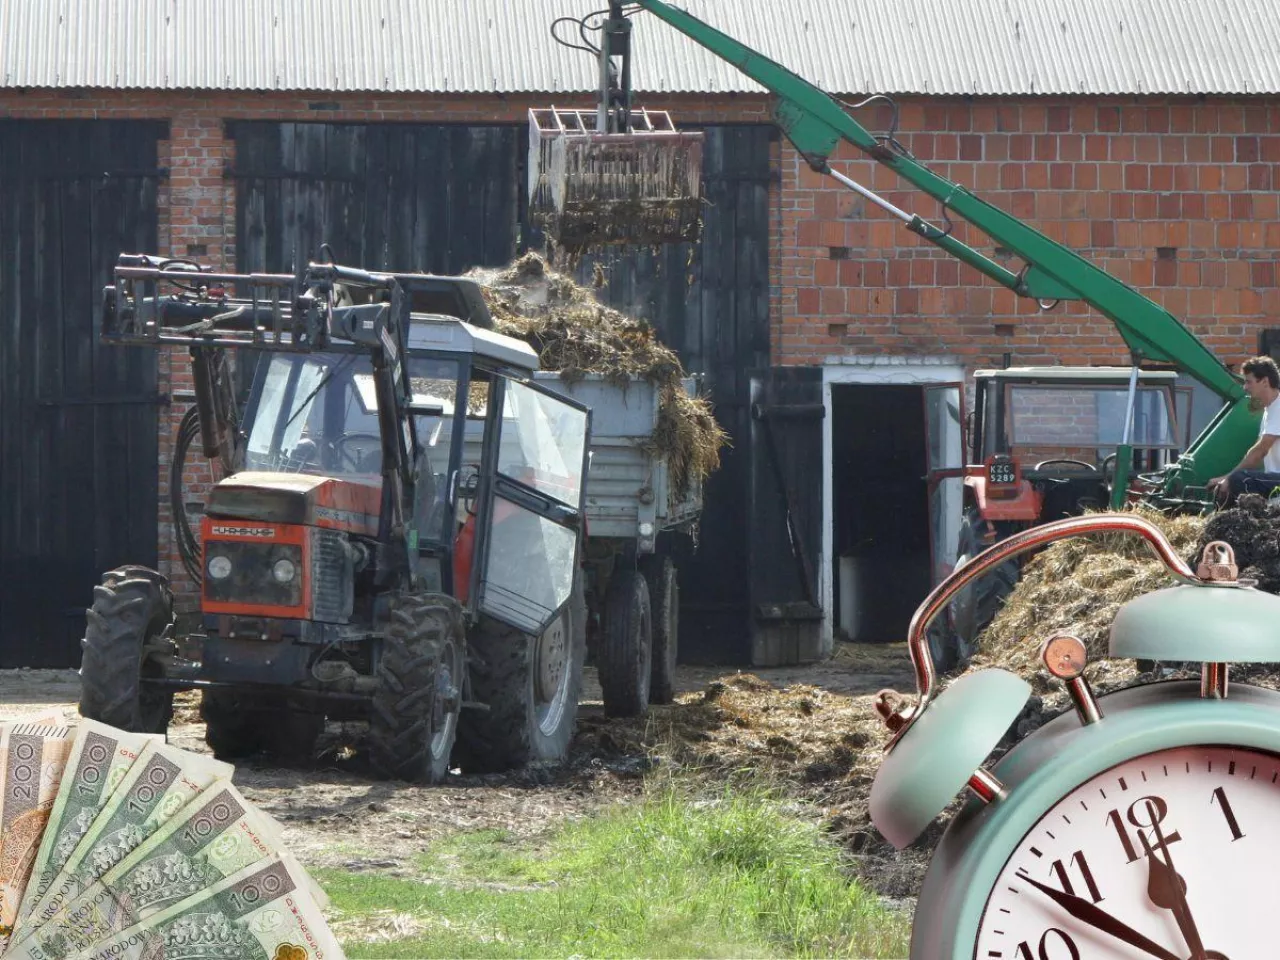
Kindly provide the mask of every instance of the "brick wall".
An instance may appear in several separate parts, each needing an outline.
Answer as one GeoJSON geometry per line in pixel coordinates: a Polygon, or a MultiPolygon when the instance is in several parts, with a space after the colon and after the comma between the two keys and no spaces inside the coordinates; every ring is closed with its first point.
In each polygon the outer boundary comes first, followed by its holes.
{"type": "MultiPolygon", "coordinates": [[[[1119,278],[1138,287],[1184,321],[1229,363],[1254,353],[1258,329],[1273,322],[1280,299],[1271,251],[1280,246],[1280,146],[1280,107],[1245,101],[1160,100],[975,102],[902,98],[897,133],[904,146],[934,169],[1093,259],[1119,278]]],[[[775,363],[805,364],[844,354],[951,355],[969,367],[998,364],[1006,352],[1018,363],[1125,363],[1126,351],[1109,322],[1078,303],[1064,303],[1046,314],[906,231],[902,225],[834,181],[815,174],[785,141],[773,151],[780,182],[773,198],[771,340],[775,363]]],[[[147,92],[0,92],[0,115],[19,117],[160,117],[172,123],[160,160],[172,172],[161,192],[160,253],[193,257],[222,268],[234,267],[234,187],[222,174],[235,146],[223,136],[223,121],[240,118],[305,121],[525,122],[529,106],[584,105],[587,98],[470,96],[217,94],[208,97],[147,92]]],[[[191,384],[184,351],[158,358],[162,384],[177,400],[161,428],[161,563],[183,590],[184,577],[169,534],[168,467],[173,432],[186,407],[191,384]]],[[[767,105],[762,97],[721,95],[716,97],[647,97],[644,106],[670,109],[677,123],[768,122],[767,105]]],[[[940,224],[939,206],[889,171],[842,147],[834,166],[897,204],[940,224]]],[[[877,107],[857,115],[875,133],[888,129],[888,109],[877,107]]],[[[957,222],[954,234],[990,253],[988,240],[957,222]]],[[[189,476],[195,499],[207,474],[189,476]]]]}
{"type": "MultiPolygon", "coordinates": [[[[1174,100],[973,102],[902,99],[897,138],[931,168],[1076,250],[1149,296],[1183,321],[1227,362],[1237,362],[1256,351],[1258,329],[1275,322],[1280,302],[1272,256],[1280,241],[1280,194],[1280,108],[1259,102],[1174,100]]],[[[947,354],[961,358],[968,367],[996,363],[1008,351],[1017,363],[1125,363],[1127,351],[1109,321],[1080,303],[1064,303],[1045,313],[910,233],[898,221],[834,181],[813,172],[789,149],[783,163],[783,235],[795,241],[784,254],[781,326],[777,337],[782,363],[810,363],[843,353],[947,354]]],[[[834,167],[900,206],[941,225],[940,205],[850,147],[839,150],[834,167]]],[[[857,115],[875,133],[888,129],[889,110],[879,107],[857,115]]],[[[959,222],[954,235],[990,254],[991,241],[959,222]]]]}

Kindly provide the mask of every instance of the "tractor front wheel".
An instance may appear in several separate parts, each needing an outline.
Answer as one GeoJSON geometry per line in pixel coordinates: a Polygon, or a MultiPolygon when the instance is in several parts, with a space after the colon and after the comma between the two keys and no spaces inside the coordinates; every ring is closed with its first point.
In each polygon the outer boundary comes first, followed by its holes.
{"type": "Polygon", "coordinates": [[[86,612],[86,629],[82,644],[80,713],[85,717],[131,732],[165,734],[173,712],[173,691],[143,683],[144,676],[159,672],[147,659],[154,652],[169,652],[172,647],[171,633],[174,622],[173,598],[167,578],[150,568],[130,564],[107,572],[95,590],[93,604],[86,612]]]}
{"type": "MultiPolygon", "coordinates": [[[[984,572],[977,580],[967,585],[955,595],[950,604],[947,616],[956,645],[955,660],[962,667],[977,651],[978,636],[994,619],[1017,583],[1019,571],[1016,561],[1010,560],[984,572]]],[[[963,517],[958,540],[956,569],[969,562],[989,547],[990,521],[983,518],[976,509],[970,508],[963,517]]]]}
{"type": "Polygon", "coordinates": [[[437,784],[446,778],[457,733],[465,666],[465,632],[458,603],[445,595],[400,594],[392,600],[391,621],[377,669],[378,686],[372,700],[368,738],[372,763],[381,775],[417,783],[437,784]]]}
{"type": "Polygon", "coordinates": [[[470,674],[473,696],[485,707],[465,713],[459,726],[458,747],[461,768],[467,773],[497,773],[535,761],[562,761],[567,755],[576,725],[585,656],[587,611],[581,573],[577,571],[568,604],[540,636],[535,637],[486,617],[478,624],[469,641],[471,651],[470,674]]]}

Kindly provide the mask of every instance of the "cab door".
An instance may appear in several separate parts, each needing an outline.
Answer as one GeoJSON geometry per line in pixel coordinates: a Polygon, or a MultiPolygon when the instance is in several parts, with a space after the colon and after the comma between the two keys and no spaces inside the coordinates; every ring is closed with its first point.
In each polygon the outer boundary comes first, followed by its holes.
{"type": "Polygon", "coordinates": [[[495,377],[492,385],[481,470],[479,525],[473,591],[480,611],[530,635],[541,635],[563,608],[571,595],[582,540],[591,415],[588,407],[530,382],[495,377]]]}
{"type": "Polygon", "coordinates": [[[929,502],[932,581],[934,587],[954,571],[963,507],[963,481],[966,451],[963,388],[961,383],[942,383],[924,387],[924,410],[927,444],[927,494],[929,502]]]}

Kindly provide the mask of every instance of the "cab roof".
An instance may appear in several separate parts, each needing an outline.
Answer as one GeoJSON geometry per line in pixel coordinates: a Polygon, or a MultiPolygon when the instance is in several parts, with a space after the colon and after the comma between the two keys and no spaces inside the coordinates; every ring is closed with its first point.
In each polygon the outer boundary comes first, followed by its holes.
{"type": "MultiPolygon", "coordinates": [[[[979,369],[974,372],[975,379],[987,379],[1050,382],[1091,382],[1128,384],[1133,367],[1119,366],[1077,366],[1056,365],[1052,366],[1024,366],[999,369],[979,369]]],[[[1174,384],[1180,375],[1175,371],[1140,370],[1139,382],[1147,384],[1167,383],[1174,384]]]]}
{"type": "Polygon", "coordinates": [[[529,374],[540,369],[538,355],[529,344],[520,339],[477,327],[455,317],[435,314],[411,313],[407,342],[410,352],[426,351],[467,354],[482,362],[529,374]]]}

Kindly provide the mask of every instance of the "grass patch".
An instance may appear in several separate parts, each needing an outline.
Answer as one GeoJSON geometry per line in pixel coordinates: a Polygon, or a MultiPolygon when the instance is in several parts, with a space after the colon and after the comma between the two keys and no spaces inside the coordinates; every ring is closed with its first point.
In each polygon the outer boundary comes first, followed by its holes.
{"type": "Polygon", "coordinates": [[[332,899],[334,927],[351,958],[562,956],[619,957],[903,957],[907,952],[909,917],[889,911],[845,873],[838,848],[812,824],[766,795],[731,795],[700,801],[667,788],[647,801],[560,828],[536,843],[514,841],[501,830],[464,834],[433,847],[421,861],[419,879],[321,870],[317,875],[332,899]]]}

